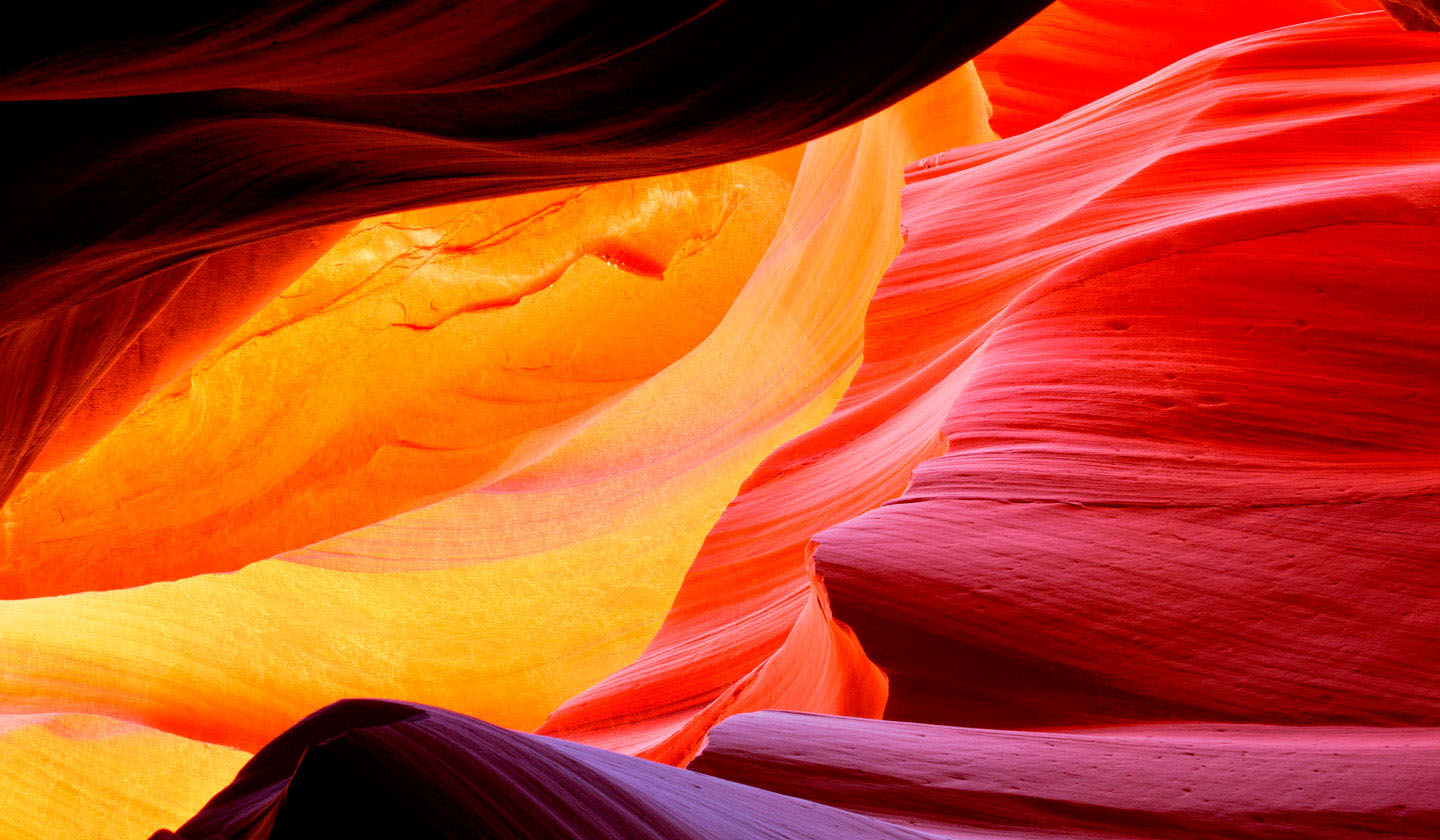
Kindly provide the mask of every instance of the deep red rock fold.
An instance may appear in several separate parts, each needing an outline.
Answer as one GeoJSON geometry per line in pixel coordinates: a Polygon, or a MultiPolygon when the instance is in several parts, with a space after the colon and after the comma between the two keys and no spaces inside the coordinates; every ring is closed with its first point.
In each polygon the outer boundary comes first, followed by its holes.
{"type": "Polygon", "coordinates": [[[1022,727],[1180,719],[1320,724],[1440,724],[1439,593],[1434,584],[1440,529],[1440,436],[1433,421],[1440,409],[1440,147],[1440,35],[1404,32],[1379,13],[1324,20],[1252,36],[1202,52],[1137,85],[1019,137],[930,159],[911,169],[905,197],[910,238],[890,274],[938,285],[937,301],[978,299],[993,315],[971,335],[963,388],[945,421],[949,453],[920,467],[903,498],[819,535],[816,562],[837,617],[855,628],[869,656],[891,676],[888,717],[968,725],[1022,727]]]}

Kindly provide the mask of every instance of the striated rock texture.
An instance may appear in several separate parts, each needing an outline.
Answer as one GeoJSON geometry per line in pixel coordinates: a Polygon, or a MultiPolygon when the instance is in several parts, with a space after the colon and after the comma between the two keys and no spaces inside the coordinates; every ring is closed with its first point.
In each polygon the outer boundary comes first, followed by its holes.
{"type": "Polygon", "coordinates": [[[1158,3],[1147,0],[1059,0],[976,58],[975,62],[994,107],[992,125],[1003,137],[1021,133],[1058,119],[1073,110],[1126,87],[1201,50],[1232,39],[1275,28],[1343,14],[1375,11],[1376,0],[1193,0],[1183,3],[1158,3]]]}
{"type": "Polygon", "coordinates": [[[159,826],[175,826],[192,816],[215,792],[228,783],[251,756],[243,751],[202,742],[114,718],[77,714],[38,714],[30,715],[0,715],[0,836],[10,840],[47,840],[62,836],[106,838],[145,838],[159,826]]]}
{"type": "Polygon", "coordinates": [[[234,777],[172,840],[325,836],[677,838],[1419,838],[1440,835],[1440,553],[1440,230],[1440,34],[1408,31],[1348,0],[1170,6],[1115,0],[1063,1],[970,64],[861,122],[796,147],[783,144],[892,102],[1023,7],[770,7],[724,0],[706,5],[351,3],[94,17],[0,52],[0,95],[30,166],[6,174],[37,220],[0,283],[0,481],[32,465],[0,510],[0,837],[141,836],[178,822],[234,777]],[[49,129],[84,115],[94,130],[71,137],[49,129]],[[997,140],[981,80],[995,90],[997,140]]]}
{"type": "Polygon", "coordinates": [[[815,558],[838,618],[854,627],[868,654],[890,677],[889,717],[966,725],[1027,727],[1159,719],[1202,719],[1286,723],[1440,724],[1440,591],[1434,586],[1440,530],[1440,435],[1433,420],[1440,408],[1440,145],[1440,36],[1402,32],[1379,12],[1278,29],[1202,52],[1131,88],[1020,137],[939,156],[912,168],[905,196],[909,242],[890,273],[941,286],[943,299],[980,301],[990,319],[966,337],[965,386],[945,422],[949,453],[920,467],[903,498],[819,535],[815,558]]]}
{"type": "Polygon", "coordinates": [[[942,837],[1045,837],[1166,839],[1316,837],[1350,840],[1365,838],[1430,838],[1440,833],[1440,728],[1218,726],[1197,724],[1117,727],[1066,732],[1001,731],[770,712],[733,717],[713,730],[691,770],[860,813],[942,837]]]}
{"type": "Polygon", "coordinates": [[[792,840],[904,840],[926,836],[882,821],[587,746],[507,730],[461,715],[424,706],[369,700],[335,703],[300,722],[259,752],[232,783],[177,832],[157,832],[154,840],[282,840],[317,837],[478,838],[609,840],[757,840],[783,837],[792,840]]]}
{"type": "Polygon", "coordinates": [[[0,497],[2,501],[58,427],[206,255],[271,238],[406,208],[681,171],[768,152],[833,131],[883,108],[958,66],[1046,4],[1045,0],[830,4],[648,0],[621,6],[598,2],[388,3],[349,0],[339,3],[211,4],[107,11],[82,16],[40,5],[29,27],[9,27],[0,42],[0,117],[8,127],[0,153],[0,189],[15,212],[0,231],[0,497]]]}
{"type": "MultiPolygon", "coordinates": [[[[671,763],[684,763],[697,748],[710,726],[727,715],[770,707],[878,717],[885,704],[885,684],[849,629],[833,621],[824,591],[808,560],[812,535],[901,493],[918,461],[939,453],[938,428],[954,392],[947,367],[935,361],[949,350],[931,331],[915,329],[902,315],[920,304],[914,290],[885,283],[877,290],[864,315],[864,358],[842,401],[820,426],[774,452],[749,477],[701,545],[660,631],[637,661],[569,701],[546,720],[542,732],[671,763]]],[[[986,124],[987,103],[971,68],[967,67],[890,109],[901,125],[907,161],[955,146],[994,139],[986,124]]]]}

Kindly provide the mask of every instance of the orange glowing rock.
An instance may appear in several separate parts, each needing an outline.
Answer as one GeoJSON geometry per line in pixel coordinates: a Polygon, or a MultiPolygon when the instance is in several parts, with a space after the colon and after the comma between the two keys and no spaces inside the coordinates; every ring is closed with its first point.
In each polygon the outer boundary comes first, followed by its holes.
{"type": "Polygon", "coordinates": [[[52,840],[57,837],[126,839],[146,837],[159,826],[177,826],[234,776],[250,756],[242,751],[188,739],[111,718],[75,714],[0,715],[0,835],[9,840],[52,840]]]}
{"type": "MultiPolygon", "coordinates": [[[[635,658],[657,630],[703,539],[743,481],[771,450],[824,420],[859,365],[864,313],[875,284],[899,248],[899,185],[908,143],[894,115],[882,115],[811,144],[774,241],[757,219],[739,236],[742,213],[712,199],[687,211],[720,232],[683,260],[697,224],[665,226],[692,204],[660,214],[660,186],[616,185],[569,192],[641,191],[628,216],[567,219],[563,231],[594,230],[589,244],[612,259],[577,258],[583,249],[517,234],[504,241],[511,252],[542,257],[550,273],[479,274],[482,295],[457,295],[464,277],[451,270],[446,242],[478,242],[500,219],[467,220],[466,239],[439,240],[432,231],[456,209],[431,210],[363,226],[346,242],[422,241],[421,286],[396,284],[385,260],[361,247],[332,251],[301,282],[195,367],[188,389],[154,398],[81,459],[28,483],[8,509],[12,541],[42,493],[63,494],[66,471],[129,463],[126,484],[154,487],[148,501],[127,497],[127,518],[74,493],[93,513],[92,545],[120,544],[149,579],[240,565],[244,559],[179,540],[166,526],[149,532],[181,556],[137,550],[134,533],[191,500],[223,512],[210,522],[189,516],[192,541],[215,540],[237,550],[284,544],[273,535],[339,529],[326,507],[301,505],[278,493],[272,508],[246,501],[222,467],[244,452],[248,472],[287,476],[281,462],[302,466],[332,413],[344,416],[338,434],[385,410],[341,455],[358,465],[353,506],[339,506],[347,522],[377,517],[378,497],[411,502],[490,477],[509,478],[227,575],[201,575],[126,589],[0,603],[0,709],[13,712],[70,710],[111,714],[207,741],[254,748],[317,706],[346,696],[383,696],[433,703],[515,727],[535,727],[558,703],[635,658]],[[183,400],[194,405],[182,418],[215,413],[232,421],[171,438],[138,434],[183,400]],[[340,257],[363,264],[361,293],[317,281],[341,269],[340,257]],[[653,212],[657,233],[619,237],[637,207],[653,212]],[[322,393],[290,389],[288,411],[266,407],[265,394],[292,380],[322,393]],[[464,382],[468,390],[450,414],[436,397],[464,382]],[[427,398],[406,403],[394,394],[407,376],[427,398]],[[707,314],[719,323],[707,335],[678,321],[707,314]],[[373,447],[380,432],[426,447],[373,447]],[[476,440],[497,442],[485,450],[446,451],[476,440]],[[554,397],[559,372],[578,384],[554,397]],[[263,363],[238,364],[277,342],[263,363]],[[176,456],[175,447],[193,439],[194,455],[176,456]],[[682,269],[693,264],[697,274],[684,290],[682,269]],[[451,344],[425,344],[464,328],[451,344]],[[620,286],[601,306],[594,296],[620,286]],[[513,307],[476,308],[518,298],[513,307]],[[491,368],[473,363],[489,351],[491,368]],[[588,282],[567,282],[581,268],[588,282]]],[[[774,177],[762,169],[738,165],[729,170],[676,177],[725,185],[774,177]]],[[[68,588],[115,585],[120,579],[96,565],[66,568],[68,588]]],[[[554,194],[521,198],[506,222],[557,205],[554,194]]],[[[346,487],[339,469],[312,492],[346,487]]]]}
{"type": "Polygon", "coordinates": [[[34,471],[49,471],[75,458],[111,429],[138,404],[189,368],[207,351],[291,283],[344,235],[353,225],[343,223],[264,240],[222,251],[203,259],[173,297],[110,366],[74,411],[67,416],[31,466],[34,471]]]}
{"type": "MultiPolygon", "coordinates": [[[[0,499],[5,499],[69,413],[79,405],[87,392],[105,378],[107,370],[195,273],[198,261],[191,260],[83,301],[50,310],[9,327],[0,336],[0,499]]],[[[58,444],[62,448],[82,448],[93,429],[71,431],[71,442],[58,444]]],[[[0,540],[4,540],[4,517],[0,513],[0,540]]],[[[73,454],[65,451],[52,461],[73,454]]]]}
{"type": "Polygon", "coordinates": [[[80,302],[57,307],[8,327],[0,337],[0,501],[8,497],[26,469],[49,470],[66,463],[95,443],[140,402],[188,368],[197,358],[294,279],[351,226],[342,223],[258,241],[185,262],[80,302]]]}
{"type": "Polygon", "coordinates": [[[125,586],[235,568],[363,525],[516,470],[570,435],[586,415],[685,354],[713,330],[758,262],[783,213],[790,186],[763,168],[736,164],[691,173],[398,214],[363,223],[264,309],[76,461],[25,481],[4,510],[8,553],[0,566],[0,596],[16,597],[125,586]]]}

